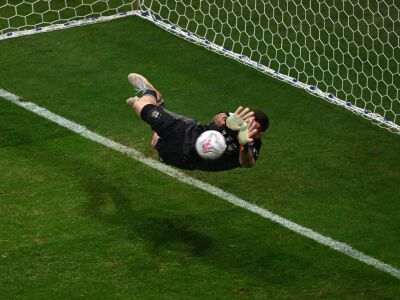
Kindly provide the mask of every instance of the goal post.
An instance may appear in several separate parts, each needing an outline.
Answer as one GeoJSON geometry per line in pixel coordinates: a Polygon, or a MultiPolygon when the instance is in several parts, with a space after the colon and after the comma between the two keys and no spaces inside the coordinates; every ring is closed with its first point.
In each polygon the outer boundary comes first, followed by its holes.
{"type": "Polygon", "coordinates": [[[109,20],[131,15],[138,15],[179,36],[273,76],[295,86],[300,87],[330,102],[341,106],[372,121],[380,126],[400,134],[400,7],[397,0],[215,0],[12,0],[0,0],[0,40],[13,37],[109,20]]]}

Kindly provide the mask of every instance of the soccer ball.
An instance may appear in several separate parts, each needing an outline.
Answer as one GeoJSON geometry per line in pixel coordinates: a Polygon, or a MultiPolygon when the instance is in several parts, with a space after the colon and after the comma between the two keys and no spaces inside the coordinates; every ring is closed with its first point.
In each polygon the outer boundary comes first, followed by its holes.
{"type": "Polygon", "coordinates": [[[225,139],[221,133],[217,131],[213,130],[209,130],[204,132],[197,138],[195,146],[197,152],[199,156],[205,159],[212,160],[219,158],[224,152],[227,146],[226,145],[225,139]]]}

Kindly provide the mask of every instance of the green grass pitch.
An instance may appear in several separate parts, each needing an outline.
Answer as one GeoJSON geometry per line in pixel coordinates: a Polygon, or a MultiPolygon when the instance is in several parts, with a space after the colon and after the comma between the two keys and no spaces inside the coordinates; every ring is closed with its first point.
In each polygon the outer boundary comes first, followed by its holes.
{"type": "MultiPolygon", "coordinates": [[[[399,279],[314,242],[269,221],[164,175],[121,154],[87,140],[0,98],[0,299],[58,299],[62,298],[149,299],[395,299],[400,293],[399,279]]],[[[130,17],[111,22],[8,40],[0,42],[0,87],[87,127],[100,134],[134,148],[156,159],[156,154],[149,149],[151,131],[125,104],[125,99],[134,94],[126,78],[129,72],[141,73],[148,77],[164,95],[169,109],[207,123],[217,111],[230,111],[243,104],[266,110],[271,120],[271,128],[265,137],[260,159],[254,168],[217,173],[188,172],[189,175],[214,185],[302,225],[347,244],[399,269],[400,185],[400,143],[398,136],[377,127],[357,116],[244,66],[182,40],[137,17],[130,17]]]]}

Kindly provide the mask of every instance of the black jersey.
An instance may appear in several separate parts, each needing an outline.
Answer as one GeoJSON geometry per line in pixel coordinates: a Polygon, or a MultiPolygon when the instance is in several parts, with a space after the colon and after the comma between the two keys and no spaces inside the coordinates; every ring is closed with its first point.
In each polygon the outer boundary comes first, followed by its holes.
{"type": "MultiPolygon", "coordinates": [[[[240,145],[237,139],[237,132],[231,130],[225,126],[218,125],[211,123],[207,125],[203,125],[193,119],[175,114],[164,109],[151,104],[144,107],[141,114],[141,118],[151,126],[154,131],[160,136],[156,146],[161,162],[175,166],[182,169],[211,171],[210,172],[227,170],[239,167],[241,167],[239,160],[240,145]],[[221,132],[225,139],[227,147],[222,156],[215,160],[205,160],[198,155],[195,149],[195,144],[197,139],[203,132],[209,130],[215,130],[221,132]]],[[[258,159],[261,146],[261,140],[256,139],[249,144],[249,149],[252,151],[254,160],[258,159]]]]}
{"type": "MultiPolygon", "coordinates": [[[[240,145],[237,138],[237,132],[231,130],[225,126],[216,125],[212,123],[208,125],[198,125],[202,132],[209,130],[216,130],[222,133],[225,139],[227,147],[225,151],[222,156],[215,160],[206,160],[200,157],[197,153],[195,149],[195,140],[191,142],[192,147],[191,151],[190,156],[186,164],[189,169],[195,169],[213,172],[227,170],[239,167],[241,167],[239,160],[240,145]]],[[[258,159],[261,146],[262,143],[260,139],[255,139],[253,142],[249,143],[249,148],[252,152],[254,160],[258,159]]]]}

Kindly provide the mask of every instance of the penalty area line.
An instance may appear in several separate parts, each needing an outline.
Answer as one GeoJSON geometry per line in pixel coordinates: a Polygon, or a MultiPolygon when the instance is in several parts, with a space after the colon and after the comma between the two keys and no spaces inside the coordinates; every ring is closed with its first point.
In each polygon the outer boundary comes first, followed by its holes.
{"type": "Polygon", "coordinates": [[[178,180],[182,182],[195,187],[224,200],[234,205],[254,213],[264,218],[272,221],[288,229],[328,247],[366,264],[372,266],[397,278],[400,279],[400,270],[390,265],[380,261],[353,248],[349,245],[338,241],[295,223],[256,205],[250,203],[230,193],[226,192],[221,189],[186,175],[182,172],[152,159],[145,157],[141,152],[102,136],[92,131],[81,125],[69,120],[35,104],[24,100],[12,93],[0,88],[0,97],[10,102],[28,110],[40,116],[74,132],[81,136],[119,152],[124,154],[146,165],[178,180]]]}

